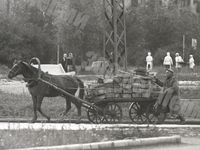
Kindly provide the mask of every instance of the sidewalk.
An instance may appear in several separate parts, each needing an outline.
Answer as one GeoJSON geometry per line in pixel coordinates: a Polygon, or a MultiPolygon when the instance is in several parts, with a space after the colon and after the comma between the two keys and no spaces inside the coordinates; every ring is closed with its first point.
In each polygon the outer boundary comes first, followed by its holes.
{"type": "MultiPolygon", "coordinates": [[[[146,147],[140,147],[136,149],[138,150],[162,150],[160,149],[165,150],[200,150],[200,137],[182,137],[181,140],[181,144],[177,144],[163,145],[153,145],[146,147]]],[[[129,150],[135,150],[135,148],[131,149],[126,149],[129,150]]]]}
{"type": "MultiPolygon", "coordinates": [[[[44,147],[39,147],[20,149],[23,150],[96,150],[115,149],[120,149],[137,147],[137,148],[141,146],[147,146],[161,144],[177,144],[181,143],[181,137],[179,136],[172,136],[168,137],[162,137],[146,138],[131,140],[122,140],[114,141],[100,142],[83,144],[65,145],[58,146],[44,147]]],[[[16,148],[15,150],[17,150],[16,148]]]]}

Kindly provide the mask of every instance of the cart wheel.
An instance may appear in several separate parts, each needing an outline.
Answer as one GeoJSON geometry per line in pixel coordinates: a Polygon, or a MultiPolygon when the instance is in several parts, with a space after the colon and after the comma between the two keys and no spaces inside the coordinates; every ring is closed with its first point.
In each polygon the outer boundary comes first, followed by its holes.
{"type": "Polygon", "coordinates": [[[104,119],[104,115],[99,113],[99,112],[92,107],[91,107],[89,108],[88,108],[87,112],[88,120],[93,123],[98,124],[102,123],[102,122],[104,119]]]}
{"type": "Polygon", "coordinates": [[[121,107],[117,104],[113,103],[109,103],[105,106],[104,111],[105,117],[105,121],[108,123],[120,123],[122,119],[122,111],[121,107]]]}
{"type": "Polygon", "coordinates": [[[152,124],[156,124],[158,121],[158,114],[156,114],[156,111],[154,107],[154,103],[152,103],[147,106],[146,115],[148,119],[148,123],[152,124]]]}
{"type": "Polygon", "coordinates": [[[130,105],[129,110],[129,116],[133,123],[139,124],[148,123],[148,119],[146,115],[146,112],[143,110],[142,109],[140,105],[139,106],[138,102],[134,102],[130,105]]]}
{"type": "Polygon", "coordinates": [[[162,110],[158,108],[158,110],[154,110],[156,109],[152,106],[155,104],[152,104],[148,106],[147,111],[147,115],[149,123],[155,124],[159,123],[160,124],[164,123],[164,121],[166,118],[166,113],[160,111],[162,110]]]}

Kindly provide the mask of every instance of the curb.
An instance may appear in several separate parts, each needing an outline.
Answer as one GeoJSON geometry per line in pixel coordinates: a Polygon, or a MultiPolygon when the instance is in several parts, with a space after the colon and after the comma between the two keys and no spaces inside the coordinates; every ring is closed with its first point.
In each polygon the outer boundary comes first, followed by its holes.
{"type": "Polygon", "coordinates": [[[181,137],[177,135],[175,136],[163,137],[145,138],[138,139],[132,140],[123,140],[111,141],[101,142],[82,144],[64,145],[59,146],[55,146],[41,147],[30,148],[20,149],[23,150],[96,150],[113,149],[130,148],[138,146],[143,146],[159,144],[176,144],[181,143],[181,137]]]}

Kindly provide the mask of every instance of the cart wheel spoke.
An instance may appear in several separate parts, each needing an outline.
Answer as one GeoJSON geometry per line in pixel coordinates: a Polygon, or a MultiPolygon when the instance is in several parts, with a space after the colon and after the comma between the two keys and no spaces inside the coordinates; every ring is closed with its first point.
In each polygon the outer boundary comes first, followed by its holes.
{"type": "Polygon", "coordinates": [[[108,123],[117,123],[121,122],[122,116],[122,112],[121,108],[118,104],[112,103],[108,103],[104,109],[105,118],[108,123]]]}
{"type": "Polygon", "coordinates": [[[100,113],[93,108],[91,106],[87,111],[88,120],[93,123],[99,124],[102,123],[104,116],[104,114],[100,113]]]}
{"type": "Polygon", "coordinates": [[[138,104],[139,103],[135,103],[135,105],[137,109],[135,110],[139,110],[140,108],[138,104]]]}
{"type": "Polygon", "coordinates": [[[129,116],[133,123],[140,124],[145,123],[147,122],[147,118],[145,112],[143,112],[143,110],[138,102],[134,102],[130,105],[129,110],[129,116]]]}

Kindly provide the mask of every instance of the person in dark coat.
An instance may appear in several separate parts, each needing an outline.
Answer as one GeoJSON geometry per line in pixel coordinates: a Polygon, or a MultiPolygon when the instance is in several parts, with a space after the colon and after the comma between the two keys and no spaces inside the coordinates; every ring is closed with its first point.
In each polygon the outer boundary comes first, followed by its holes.
{"type": "Polygon", "coordinates": [[[71,53],[69,53],[67,58],[66,59],[66,64],[67,72],[73,71],[77,70],[75,68],[75,64],[73,54],[71,53]]]}
{"type": "MultiPolygon", "coordinates": [[[[156,78],[156,83],[161,86],[163,87],[163,93],[160,94],[156,103],[155,106],[156,109],[161,108],[159,113],[163,115],[167,113],[165,112],[170,112],[170,114],[174,116],[178,119],[180,119],[182,125],[183,124],[185,123],[185,120],[183,116],[180,111],[181,111],[180,101],[179,96],[179,90],[178,83],[174,75],[174,71],[171,69],[167,69],[166,72],[166,78],[164,82],[162,82],[156,78]]],[[[161,123],[165,120],[161,120],[164,118],[162,118],[158,120],[158,123],[161,123]]]]}
{"type": "Polygon", "coordinates": [[[68,54],[64,53],[61,64],[62,64],[62,65],[64,69],[66,73],[67,71],[67,66],[66,68],[67,59],[67,55],[68,54]]]}

